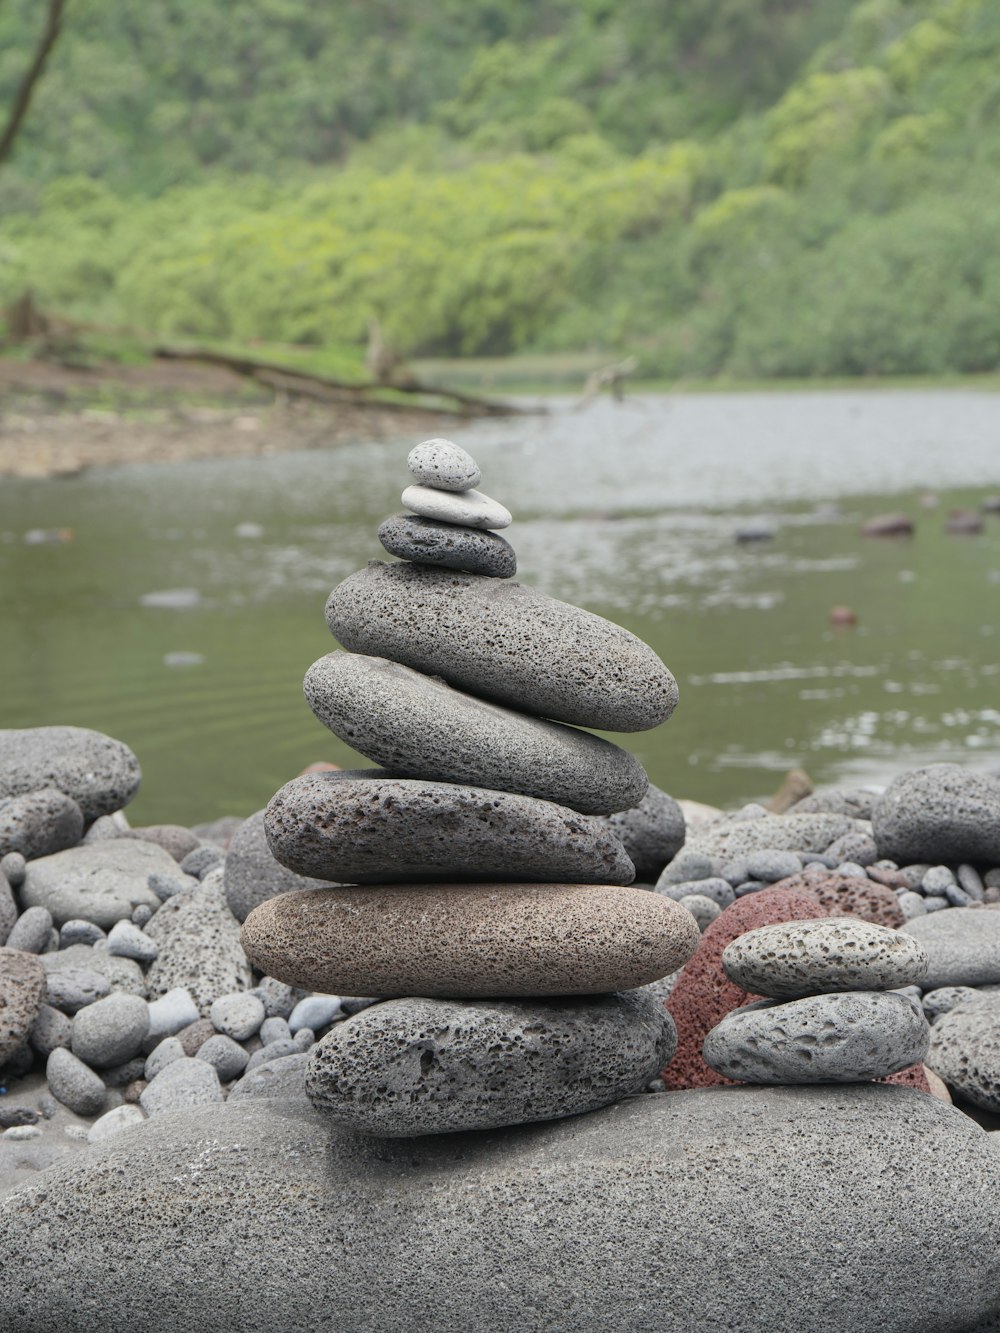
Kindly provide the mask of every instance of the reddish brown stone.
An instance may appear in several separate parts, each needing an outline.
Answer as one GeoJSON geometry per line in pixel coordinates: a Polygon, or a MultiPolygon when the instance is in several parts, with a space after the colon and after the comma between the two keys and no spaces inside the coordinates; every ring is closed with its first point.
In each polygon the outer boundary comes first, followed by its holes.
{"type": "Polygon", "coordinates": [[[704,1037],[728,1012],[759,997],[745,991],[727,978],[722,967],[721,956],[725,946],[750,929],[783,921],[821,918],[831,914],[829,909],[820,906],[812,884],[819,877],[803,875],[745,897],[725,909],[703,934],[697,951],[684,967],[666,1003],[677,1027],[678,1041],[676,1054],[663,1073],[664,1083],[672,1090],[732,1083],[708,1067],[701,1056],[704,1037]]]}
{"type": "Polygon", "coordinates": [[[866,873],[869,878],[891,889],[910,889],[910,883],[906,875],[901,870],[883,869],[871,866],[866,868],[866,873]]]}
{"type": "Polygon", "coordinates": [[[127,1085],[123,1091],[123,1099],[125,1103],[138,1104],[142,1093],[148,1085],[147,1081],[143,1079],[139,1079],[127,1085]]]}
{"type": "Polygon", "coordinates": [[[216,1034],[216,1028],[210,1019],[204,1017],[190,1024],[176,1034],[186,1056],[193,1057],[204,1043],[210,1038],[216,1034]]]}
{"type": "Polygon", "coordinates": [[[927,1093],[932,1091],[924,1065],[919,1063],[877,1081],[911,1087],[927,1093]]]}
{"type": "Polygon", "coordinates": [[[851,915],[882,926],[897,929],[903,925],[905,918],[894,891],[867,878],[831,875],[823,879],[815,881],[811,885],[827,915],[851,915]]]}

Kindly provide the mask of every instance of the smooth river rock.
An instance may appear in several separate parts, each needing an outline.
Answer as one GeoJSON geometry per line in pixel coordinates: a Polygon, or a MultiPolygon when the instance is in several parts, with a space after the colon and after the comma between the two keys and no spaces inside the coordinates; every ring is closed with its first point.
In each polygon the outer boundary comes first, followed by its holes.
{"type": "Polygon", "coordinates": [[[407,457],[407,469],[420,485],[450,492],[463,492],[479,486],[481,475],[479,466],[468,452],[451,441],[444,438],[432,438],[418,444],[411,449],[407,457]]]}
{"type": "Polygon", "coordinates": [[[902,929],[921,943],[928,954],[928,971],[921,987],[926,990],[947,986],[978,986],[1000,983],[1000,912],[978,908],[952,908],[948,910],[913,918],[902,929]]]}
{"type": "Polygon", "coordinates": [[[72,726],[52,726],[17,730],[0,730],[0,796],[16,796],[46,788],[54,788],[72,798],[80,808],[87,822],[120,809],[132,799],[139,786],[141,771],[135,755],[125,744],[96,731],[72,726]]]}
{"type": "Polygon", "coordinates": [[[402,492],[401,499],[404,506],[418,516],[478,529],[494,530],[508,527],[512,521],[512,515],[504,506],[487,495],[475,489],[470,489],[457,493],[420,485],[411,485],[402,492]]]}
{"type": "Polygon", "coordinates": [[[386,659],[337,651],[317,660],[305,675],[304,692],[312,711],[338,738],[395,775],[512,792],[560,804],[585,813],[600,814],[630,809],[643,800],[649,781],[639,760],[621,748],[593,734],[525,715],[456,690],[440,678],[428,676],[386,659]]]}
{"type": "Polygon", "coordinates": [[[854,1082],[886,1077],[921,1061],[928,1050],[929,1028],[921,1010],[905,996],[893,992],[849,991],[786,1001],[763,1000],[730,1012],[706,1036],[703,1051],[705,1062],[720,1075],[745,1082],[775,1084],[854,1082]]]}
{"type": "Polygon", "coordinates": [[[892,782],[872,810],[872,830],[880,855],[902,865],[917,863],[965,862],[990,867],[1000,865],[1000,776],[951,764],[938,764],[904,773],[892,782]]]}
{"type": "Polygon", "coordinates": [[[590,994],[632,989],[673,972],[694,953],[700,938],[693,916],[673,901],[639,890],[606,885],[499,883],[452,885],[398,885],[320,890],[284,895],[261,904],[244,923],[241,942],[256,968],[278,979],[326,994],[463,998],[590,994]]]}
{"type": "Polygon", "coordinates": [[[579,883],[628,884],[634,879],[634,869],[619,841],[596,820],[553,803],[504,792],[420,780],[348,778],[339,773],[302,775],[283,786],[273,797],[265,813],[265,831],[274,856],[299,874],[342,883],[357,884],[453,880],[540,880],[579,883]]]}
{"type": "Polygon", "coordinates": [[[57,927],[72,919],[86,920],[106,930],[120,920],[129,919],[137,905],[159,908],[160,900],[147,883],[150,873],[177,874],[177,865],[168,852],[152,843],[123,838],[78,846],[29,862],[21,892],[22,905],[47,907],[57,927]]]}
{"type": "Polygon", "coordinates": [[[474,1001],[408,998],[385,1001],[335,1026],[310,1052],[305,1084],[312,1105],[339,1123],[379,1136],[414,1136],[458,1130],[488,1128],[557,1118],[597,1109],[643,1089],[672,1056],[677,1037],[671,1019],[654,995],[638,990],[577,1000],[474,1001]]]}
{"type": "Polygon", "coordinates": [[[326,887],[326,883],[298,875],[275,859],[268,846],[264,826],[264,809],[248,817],[233,834],[223,868],[223,879],[226,901],[234,917],[242,924],[251,910],[261,902],[278,894],[307,888],[326,887]]]}
{"type": "Polygon", "coordinates": [[[327,622],[335,638],[348,650],[388,658],[431,675],[440,675],[455,686],[533,714],[592,728],[629,732],[652,728],[670,716],[679,698],[675,680],[653,650],[631,633],[603,618],[509,580],[487,579],[409,563],[387,564],[374,561],[335,587],[326,607],[327,622]]]}
{"type": "Polygon", "coordinates": [[[806,996],[819,992],[888,990],[924,982],[929,961],[925,949],[912,936],[867,922],[844,917],[831,919],[784,922],[758,927],[738,937],[722,951],[722,965],[730,980],[748,992],[778,998],[806,996]]]}
{"type": "Polygon", "coordinates": [[[995,1201],[1000,1194],[1000,1147],[969,1118],[931,1097],[904,1088],[864,1087],[714,1089],[636,1098],[585,1116],[508,1129],[401,1140],[371,1139],[331,1125],[301,1102],[253,1098],[159,1115],[138,1131],[109,1139],[21,1186],[0,1203],[0,1250],[6,1262],[3,1315],[11,1329],[60,1329],[64,1333],[133,1328],[139,1300],[145,1333],[240,1329],[241,1333],[315,1333],[318,1327],[398,1333],[529,1333],[690,1333],[694,1330],[766,1333],[918,1333],[970,1330],[996,1306],[1000,1280],[995,1201]]]}
{"type": "Polygon", "coordinates": [[[385,519],[378,528],[378,537],[384,549],[398,558],[494,578],[510,578],[516,573],[517,563],[514,548],[496,533],[441,522],[409,514],[398,514],[385,519]]]}

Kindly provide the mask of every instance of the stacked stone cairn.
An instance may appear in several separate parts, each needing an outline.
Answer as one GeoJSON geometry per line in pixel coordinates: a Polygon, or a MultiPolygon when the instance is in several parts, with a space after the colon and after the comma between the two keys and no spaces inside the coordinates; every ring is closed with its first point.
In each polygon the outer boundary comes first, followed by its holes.
{"type": "Polygon", "coordinates": [[[927,976],[928,956],[923,946],[909,934],[848,917],[780,922],[748,931],[725,947],[721,962],[729,980],[749,992],[767,997],[729,1012],[706,1036],[703,1048],[704,1062],[724,1077],[755,1084],[855,1083],[885,1078],[925,1059],[931,1033],[921,1006],[918,984],[927,976]]]}
{"type": "Polygon", "coordinates": [[[604,816],[640,805],[649,783],[633,755],[579,727],[635,732],[661,724],[676,706],[677,683],[649,647],[615,624],[514,582],[515,551],[496,531],[512,521],[506,508],[477,490],[481,472],[468,453],[443,439],[414,447],[407,461],[414,480],[401,497],[411,512],[386,519],[378,533],[395,563],[374,561],[335,588],[326,607],[329,628],[345,649],[319,659],[304,678],[307,701],[320,721],[379,768],[302,775],[280,789],[265,812],[265,829],[273,856],[296,873],[331,883],[263,901],[247,916],[242,937],[246,954],[264,973],[298,987],[382,999],[331,1029],[310,1052],[305,1081],[311,1102],[334,1121],[377,1136],[408,1136],[553,1119],[606,1106],[645,1087],[675,1052],[674,1024],[649,985],[677,969],[696,949],[700,934],[692,914],[668,897],[630,888],[635,868],[604,816]]]}

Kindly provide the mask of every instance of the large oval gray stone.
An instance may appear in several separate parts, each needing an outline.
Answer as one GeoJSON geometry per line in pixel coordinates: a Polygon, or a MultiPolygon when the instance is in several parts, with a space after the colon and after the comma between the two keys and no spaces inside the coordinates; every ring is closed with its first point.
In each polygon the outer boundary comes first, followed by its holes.
{"type": "Polygon", "coordinates": [[[853,991],[819,995],[781,1002],[766,999],[729,1012],[706,1036],[703,1047],[704,1061],[722,1076],[745,1082],[775,1084],[858,1082],[886,1077],[922,1060],[928,1049],[929,1028],[921,1010],[905,996],[892,992],[853,991]]]}
{"type": "Polygon", "coordinates": [[[154,1000],[174,990],[185,988],[193,998],[201,1015],[206,1017],[214,998],[249,988],[253,983],[249,964],[240,945],[240,927],[227,905],[223,890],[221,868],[210,872],[196,888],[168,899],[147,925],[146,930],[159,946],[159,954],[147,973],[146,982],[150,999],[154,1000]]]}
{"type": "Polygon", "coordinates": [[[148,875],[156,873],[177,875],[177,865],[167,851],[152,843],[122,838],[78,846],[29,862],[21,892],[22,905],[47,907],[57,927],[74,918],[89,921],[107,930],[119,920],[129,919],[136,906],[145,905],[156,911],[161,901],[148,886],[148,875]]]}
{"type": "Polygon", "coordinates": [[[510,710],[454,689],[438,677],[430,677],[387,659],[334,651],[320,659],[306,672],[304,694],[314,714],[340,739],[397,776],[461,784],[526,795],[588,813],[609,813],[638,805],[648,788],[648,779],[640,762],[625,750],[595,735],[510,710]]]}
{"type": "Polygon", "coordinates": [[[594,819],[548,801],[481,788],[415,780],[353,778],[335,772],[302,775],[279,789],[265,812],[265,830],[273,856],[299,874],[337,882],[363,884],[455,880],[535,880],[628,885],[635,871],[619,841],[594,819]]]}
{"type": "Polygon", "coordinates": [[[931,1029],[930,1044],[926,1064],[945,1081],[951,1090],[975,1105],[994,1113],[1000,1113],[1000,994],[987,992],[963,1001],[937,1019],[931,1029]]]}
{"type": "Polygon", "coordinates": [[[840,918],[775,923],[750,930],[728,944],[722,952],[722,966],[730,980],[749,993],[780,998],[805,996],[820,992],[889,990],[922,982],[927,974],[927,952],[912,936],[865,921],[840,918]]]}
{"type": "Polygon", "coordinates": [[[928,954],[928,969],[922,985],[925,991],[952,985],[977,986],[1000,983],[1000,911],[980,908],[954,908],[910,919],[902,929],[919,941],[928,954]]]}
{"type": "Polygon", "coordinates": [[[384,1001],[337,1025],[310,1050],[305,1086],[313,1105],[338,1123],[379,1136],[417,1136],[454,1130],[479,1129],[558,1118],[596,1109],[641,1090],[667,1063],[676,1049],[676,1030],[662,1003],[646,991],[635,991],[574,1000],[466,1001],[408,998],[384,1001]]]}
{"type": "Polygon", "coordinates": [[[871,816],[873,833],[880,855],[902,864],[926,862],[930,864],[964,862],[992,867],[1000,864],[1000,777],[952,764],[937,764],[902,774],[892,782],[874,806],[871,816]]]}
{"type": "Polygon", "coordinates": [[[0,856],[16,852],[31,860],[75,846],[83,836],[84,820],[82,811],[74,800],[53,787],[0,799],[0,856]]]}
{"type": "Polygon", "coordinates": [[[135,755],[125,744],[96,731],[72,726],[53,726],[16,730],[0,730],[0,796],[16,796],[46,788],[55,788],[73,799],[81,809],[87,822],[120,809],[132,799],[139,786],[141,771],[135,755]]]}
{"type": "Polygon", "coordinates": [[[264,809],[250,816],[233,834],[223,868],[223,878],[226,901],[234,917],[242,923],[253,908],[266,899],[282,893],[308,888],[325,887],[327,882],[300,876],[275,859],[268,846],[264,828],[264,809]]]}
{"type": "Polygon", "coordinates": [[[691,914],[673,901],[639,890],[602,885],[528,884],[390,885],[366,888],[340,888],[288,894],[261,904],[245,921],[241,937],[246,954],[261,972],[327,995],[430,996],[446,998],[513,997],[603,993],[634,988],[672,972],[694,954],[701,936],[691,914]]]}
{"type": "Polygon", "coordinates": [[[350,651],[385,657],[432,675],[440,675],[455,686],[533,714],[593,728],[630,732],[654,727],[671,715],[678,698],[676,681],[651,648],[624,629],[600,617],[513,581],[484,578],[407,563],[389,565],[374,561],[335,587],[326,605],[327,622],[335,638],[350,651]]]}
{"type": "Polygon", "coordinates": [[[89,1147],[76,1161],[56,1164],[0,1202],[0,1248],[11,1276],[4,1289],[4,1316],[12,1329],[58,1328],[69,1333],[132,1327],[139,1291],[147,1333],[184,1333],[226,1327],[246,1333],[314,1333],[321,1327],[389,1333],[528,1333],[683,1333],[726,1328],[731,1333],[837,1333],[878,1328],[881,1333],[971,1329],[994,1308],[1000,1283],[995,1204],[1000,1191],[1000,1147],[969,1118],[929,1096],[903,1087],[709,1089],[639,1097],[592,1114],[533,1126],[396,1141],[366,1138],[331,1125],[298,1103],[254,1099],[160,1115],[135,1132],[89,1147]],[[192,1263],[167,1263],[181,1233],[192,1263]],[[81,1302],[80,1274],[100,1273],[81,1302]]]}
{"type": "Polygon", "coordinates": [[[398,558],[489,577],[510,578],[517,572],[516,554],[510,543],[496,533],[438,521],[410,514],[398,514],[385,519],[378,528],[378,537],[385,550],[398,558]]]}

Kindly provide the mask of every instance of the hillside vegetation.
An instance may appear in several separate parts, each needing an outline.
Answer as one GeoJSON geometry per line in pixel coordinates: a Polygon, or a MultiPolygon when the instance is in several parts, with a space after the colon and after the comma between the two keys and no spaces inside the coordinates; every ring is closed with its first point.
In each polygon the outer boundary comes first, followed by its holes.
{"type": "MultiPolygon", "coordinates": [[[[512,0],[361,0],[319,7],[302,0],[259,0],[236,9],[213,0],[120,1],[76,0],[13,162],[0,174],[0,304],[31,287],[43,308],[172,337],[360,345],[372,314],[406,354],[453,355],[584,349],[638,352],[646,374],[764,376],[980,372],[1000,363],[1000,7],[990,0],[679,0],[547,0],[529,7],[512,0]]],[[[7,101],[29,54],[39,15],[33,0],[9,0],[0,10],[0,96],[7,101]]]]}

